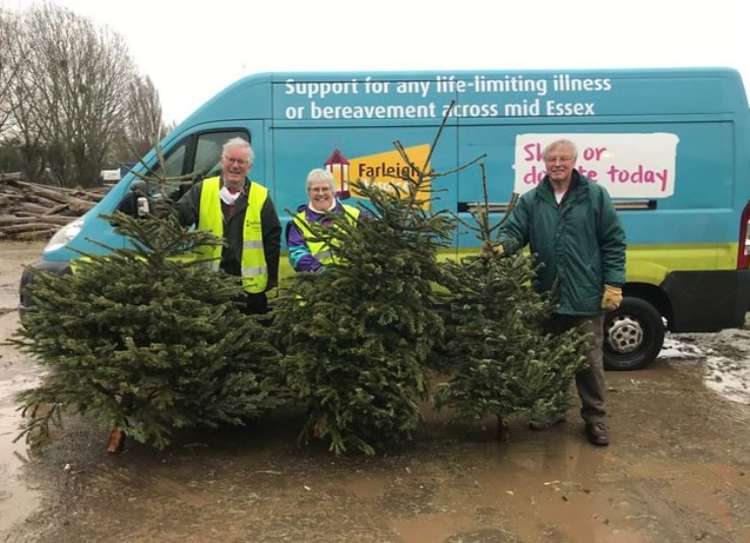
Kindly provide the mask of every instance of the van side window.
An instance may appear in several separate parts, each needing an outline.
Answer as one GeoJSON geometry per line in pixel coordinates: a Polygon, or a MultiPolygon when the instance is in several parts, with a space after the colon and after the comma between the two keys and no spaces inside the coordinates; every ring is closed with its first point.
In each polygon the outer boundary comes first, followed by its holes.
{"type": "MultiPolygon", "coordinates": [[[[167,194],[173,199],[177,199],[193,184],[189,178],[180,180],[174,178],[191,175],[192,179],[218,174],[220,167],[220,160],[223,144],[231,138],[238,137],[248,140],[249,136],[246,131],[234,130],[232,131],[208,132],[187,137],[167,153],[165,157],[164,165],[156,164],[153,169],[153,174],[160,177],[172,178],[167,185],[167,194]]],[[[159,189],[157,184],[151,182],[148,187],[149,194],[155,194],[159,189]]]]}
{"type": "Polygon", "coordinates": [[[180,176],[183,172],[184,162],[187,151],[187,141],[183,141],[166,155],[163,166],[157,163],[152,170],[154,175],[167,178],[180,176]]]}
{"type": "Polygon", "coordinates": [[[234,131],[232,132],[212,132],[199,135],[196,147],[194,165],[192,172],[205,176],[209,173],[217,173],[223,145],[231,138],[238,137],[248,140],[248,134],[243,131],[234,131]]]}

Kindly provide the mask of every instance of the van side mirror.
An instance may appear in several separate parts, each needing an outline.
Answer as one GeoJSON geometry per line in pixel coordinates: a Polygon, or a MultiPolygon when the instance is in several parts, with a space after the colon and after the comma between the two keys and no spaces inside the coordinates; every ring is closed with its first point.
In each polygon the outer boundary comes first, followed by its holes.
{"type": "Polygon", "coordinates": [[[126,194],[124,195],[117,208],[117,211],[124,213],[130,216],[137,217],[137,196],[132,190],[128,190],[126,194]]]}
{"type": "Polygon", "coordinates": [[[137,180],[132,183],[128,191],[118,205],[117,210],[133,217],[143,217],[149,214],[150,210],[150,204],[148,194],[148,184],[142,180],[137,180]]]}

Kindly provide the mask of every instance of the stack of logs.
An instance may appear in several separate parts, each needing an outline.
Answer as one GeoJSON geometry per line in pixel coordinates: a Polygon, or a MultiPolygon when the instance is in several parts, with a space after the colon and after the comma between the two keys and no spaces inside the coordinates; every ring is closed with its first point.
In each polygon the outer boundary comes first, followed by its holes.
{"type": "Polygon", "coordinates": [[[35,239],[47,239],[61,227],[87,212],[105,195],[106,188],[85,190],[65,188],[23,181],[19,175],[9,174],[0,174],[0,239],[30,240],[35,239]]]}

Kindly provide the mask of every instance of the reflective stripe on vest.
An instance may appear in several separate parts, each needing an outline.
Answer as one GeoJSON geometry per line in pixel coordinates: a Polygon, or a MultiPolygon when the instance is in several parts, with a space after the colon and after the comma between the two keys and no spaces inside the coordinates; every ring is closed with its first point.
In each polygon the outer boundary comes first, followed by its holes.
{"type": "MultiPolygon", "coordinates": [[[[268,273],[262,239],[261,211],[268,195],[267,189],[255,181],[251,181],[247,207],[244,220],[241,263],[242,283],[245,290],[250,293],[259,293],[265,291],[268,281],[268,273]]],[[[220,191],[220,176],[204,179],[201,194],[198,229],[210,231],[219,238],[223,240],[223,225],[224,221],[221,208],[220,191]]],[[[216,247],[204,247],[201,251],[201,258],[211,259],[211,268],[218,271],[223,246],[216,247]]]]}
{"type": "MultiPolygon", "coordinates": [[[[315,240],[305,215],[307,210],[303,210],[295,216],[295,223],[300,229],[305,239],[305,241],[311,253],[321,264],[326,265],[337,262],[330,248],[326,242],[319,240],[315,240]]],[[[342,204],[346,216],[349,223],[353,225],[357,223],[360,213],[360,209],[351,205],[342,204]]]]}

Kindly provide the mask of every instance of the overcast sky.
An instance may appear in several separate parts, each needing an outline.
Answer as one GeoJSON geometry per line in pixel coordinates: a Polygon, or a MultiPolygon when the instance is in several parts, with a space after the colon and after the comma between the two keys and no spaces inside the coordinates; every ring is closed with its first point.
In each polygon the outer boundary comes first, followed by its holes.
{"type": "MultiPolygon", "coordinates": [[[[441,71],[491,69],[505,70],[540,69],[729,66],[741,71],[746,88],[750,88],[750,5],[746,0],[717,0],[694,2],[683,0],[650,0],[488,1],[462,0],[456,2],[393,0],[370,2],[335,0],[246,2],[223,0],[200,2],[145,0],[51,0],[114,30],[126,37],[134,61],[142,73],[153,78],[161,97],[165,120],[179,122],[221,89],[243,76],[265,71],[364,70],[432,70],[441,71]]],[[[15,10],[35,3],[27,0],[0,0],[0,4],[15,10]]]]}

